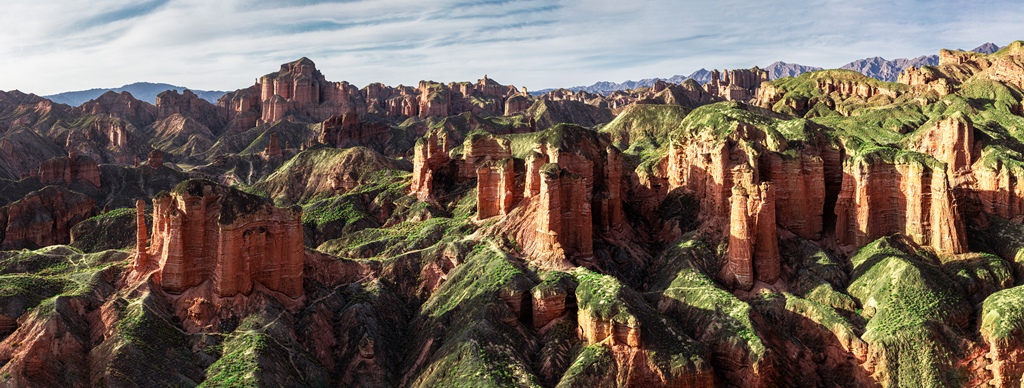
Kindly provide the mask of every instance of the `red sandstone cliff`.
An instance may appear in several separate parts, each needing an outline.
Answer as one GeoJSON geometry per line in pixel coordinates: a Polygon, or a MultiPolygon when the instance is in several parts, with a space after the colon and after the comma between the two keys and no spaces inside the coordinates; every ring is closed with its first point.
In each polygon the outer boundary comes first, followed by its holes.
{"type": "Polygon", "coordinates": [[[320,143],[327,144],[340,148],[344,148],[356,146],[363,146],[383,152],[387,143],[394,137],[389,127],[381,124],[361,123],[356,112],[348,112],[343,115],[330,117],[320,124],[320,133],[317,139],[320,143]]]}
{"type": "Polygon", "coordinates": [[[99,168],[94,160],[86,156],[78,155],[76,151],[71,151],[67,157],[56,158],[47,160],[43,162],[33,176],[37,178],[45,185],[58,184],[70,185],[77,182],[85,183],[97,188],[101,186],[99,168]]]}
{"type": "Polygon", "coordinates": [[[96,201],[83,194],[71,192],[59,186],[48,186],[41,190],[30,193],[21,199],[0,208],[0,225],[3,229],[2,248],[6,250],[26,248],[35,248],[58,244],[67,244],[70,240],[70,229],[76,224],[94,214],[96,201]]]}
{"type": "Polygon", "coordinates": [[[951,253],[965,253],[967,248],[965,228],[959,208],[944,171],[914,160],[888,162],[880,159],[854,158],[844,164],[844,174],[842,190],[838,199],[835,211],[837,217],[835,233],[838,242],[856,247],[864,245],[880,237],[901,232],[920,245],[930,245],[940,252],[951,253]]]}
{"type": "MultiPolygon", "coordinates": [[[[303,241],[299,210],[276,208],[264,199],[201,180],[190,180],[179,185],[172,194],[159,196],[153,199],[153,230],[148,249],[137,256],[135,270],[141,273],[154,271],[154,280],[163,290],[174,293],[181,293],[210,281],[218,298],[251,293],[256,284],[293,298],[302,296],[303,241]]],[[[139,241],[146,241],[145,231],[140,227],[139,241]]]]}

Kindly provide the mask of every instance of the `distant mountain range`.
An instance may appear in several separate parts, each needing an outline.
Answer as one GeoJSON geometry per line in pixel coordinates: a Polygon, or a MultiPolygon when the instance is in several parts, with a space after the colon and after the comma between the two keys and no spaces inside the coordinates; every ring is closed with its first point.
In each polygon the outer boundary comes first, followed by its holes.
{"type": "MultiPolygon", "coordinates": [[[[867,76],[889,82],[895,82],[900,72],[911,66],[934,66],[938,64],[938,55],[927,55],[910,59],[906,58],[899,58],[892,60],[887,60],[881,57],[864,58],[849,63],[839,68],[857,71],[867,76]]],[[[642,87],[649,87],[659,80],[671,83],[680,83],[690,78],[701,84],[709,83],[711,76],[711,72],[703,68],[687,76],[677,75],[667,78],[652,78],[635,81],[630,80],[620,83],[601,81],[589,86],[578,86],[566,88],[571,91],[583,91],[600,94],[609,94],[615,91],[632,89],[642,87]]],[[[769,73],[771,80],[790,76],[796,76],[805,72],[821,70],[821,67],[810,66],[777,61],[764,68],[769,73]]],[[[1001,48],[993,43],[986,43],[969,51],[990,54],[997,51],[1001,48]]],[[[554,90],[554,88],[535,90],[530,93],[537,96],[554,90]]]]}
{"type": "Polygon", "coordinates": [[[926,66],[934,66],[938,64],[938,55],[928,55],[911,59],[905,58],[899,58],[892,60],[887,60],[881,57],[876,57],[861,59],[842,66],[841,69],[853,70],[877,79],[888,82],[895,82],[899,74],[905,69],[909,67],[926,66]]]}
{"type": "MultiPolygon", "coordinates": [[[[125,90],[133,95],[136,99],[146,101],[155,105],[157,95],[168,90],[174,90],[180,92],[189,88],[162,83],[137,82],[116,88],[98,88],[86,90],[65,92],[51,95],[42,96],[56,102],[76,106],[96,98],[109,91],[119,93],[125,90]]],[[[217,100],[227,92],[222,91],[210,91],[189,89],[201,98],[215,104],[217,100]]]]}

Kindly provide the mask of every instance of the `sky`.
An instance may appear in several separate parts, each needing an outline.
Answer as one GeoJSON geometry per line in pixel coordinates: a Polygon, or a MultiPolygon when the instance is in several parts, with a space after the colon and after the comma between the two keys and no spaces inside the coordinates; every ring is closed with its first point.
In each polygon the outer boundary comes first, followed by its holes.
{"type": "Polygon", "coordinates": [[[251,86],[257,78],[303,56],[312,59],[329,81],[347,81],[360,87],[372,82],[414,85],[420,80],[474,81],[485,75],[501,83],[538,89],[689,74],[696,70],[762,67],[778,60],[833,69],[860,58],[879,56],[889,59],[935,54],[942,48],[970,49],[989,41],[1002,46],[1024,37],[1019,18],[1024,14],[1024,2],[973,0],[856,1],[852,0],[755,1],[605,0],[548,1],[534,0],[148,0],[134,1],[112,0],[0,0],[0,90],[19,90],[41,95],[100,87],[115,87],[134,82],[161,82],[203,90],[234,90],[251,86]]]}

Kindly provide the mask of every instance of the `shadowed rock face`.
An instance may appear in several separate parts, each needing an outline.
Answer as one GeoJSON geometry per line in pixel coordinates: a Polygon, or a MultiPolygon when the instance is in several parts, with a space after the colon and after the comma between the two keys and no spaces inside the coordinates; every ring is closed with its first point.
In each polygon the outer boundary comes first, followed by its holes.
{"type": "Polygon", "coordinates": [[[72,192],[58,186],[48,186],[41,190],[30,193],[23,198],[0,208],[0,222],[4,231],[2,243],[3,249],[35,248],[58,244],[69,243],[71,227],[94,214],[96,201],[83,194],[72,192]]]}
{"type": "MultiPolygon", "coordinates": [[[[153,199],[153,230],[150,246],[138,256],[135,266],[140,273],[155,270],[154,280],[167,292],[180,293],[211,280],[217,296],[224,297],[250,293],[257,284],[295,299],[303,294],[302,284],[303,240],[300,219],[301,214],[298,210],[276,208],[264,199],[220,186],[208,181],[191,180],[182,183],[170,194],[159,196],[153,199]]],[[[146,241],[145,229],[140,227],[138,241],[146,241]]]]}
{"type": "Polygon", "coordinates": [[[96,188],[100,188],[100,173],[99,168],[95,161],[88,157],[78,155],[77,152],[71,152],[68,157],[50,159],[45,161],[40,165],[39,169],[33,176],[37,178],[43,185],[58,184],[70,185],[77,182],[86,183],[96,188]]]}

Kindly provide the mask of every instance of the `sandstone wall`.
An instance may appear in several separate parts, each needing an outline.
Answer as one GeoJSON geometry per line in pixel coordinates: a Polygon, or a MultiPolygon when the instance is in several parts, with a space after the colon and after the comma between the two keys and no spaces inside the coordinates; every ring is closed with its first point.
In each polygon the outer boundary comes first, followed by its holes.
{"type": "Polygon", "coordinates": [[[67,157],[48,159],[41,164],[38,170],[31,174],[38,179],[45,185],[58,184],[69,185],[76,182],[82,182],[99,189],[101,184],[99,167],[93,159],[86,156],[78,155],[76,151],[71,151],[67,157]]]}
{"type": "MultiPolygon", "coordinates": [[[[155,270],[154,280],[166,291],[180,293],[211,280],[218,297],[249,294],[257,284],[294,298],[302,295],[303,243],[300,210],[276,208],[261,198],[250,195],[206,181],[192,180],[179,185],[174,193],[153,198],[153,233],[149,247],[138,255],[136,269],[142,271],[155,270]]],[[[140,242],[145,240],[145,228],[140,226],[139,233],[140,242]]]]}
{"type": "Polygon", "coordinates": [[[84,194],[72,192],[57,186],[49,186],[28,194],[21,199],[0,208],[0,225],[3,229],[1,250],[10,250],[28,248],[36,248],[58,244],[67,244],[70,240],[70,230],[77,223],[95,214],[96,201],[84,194]]]}

